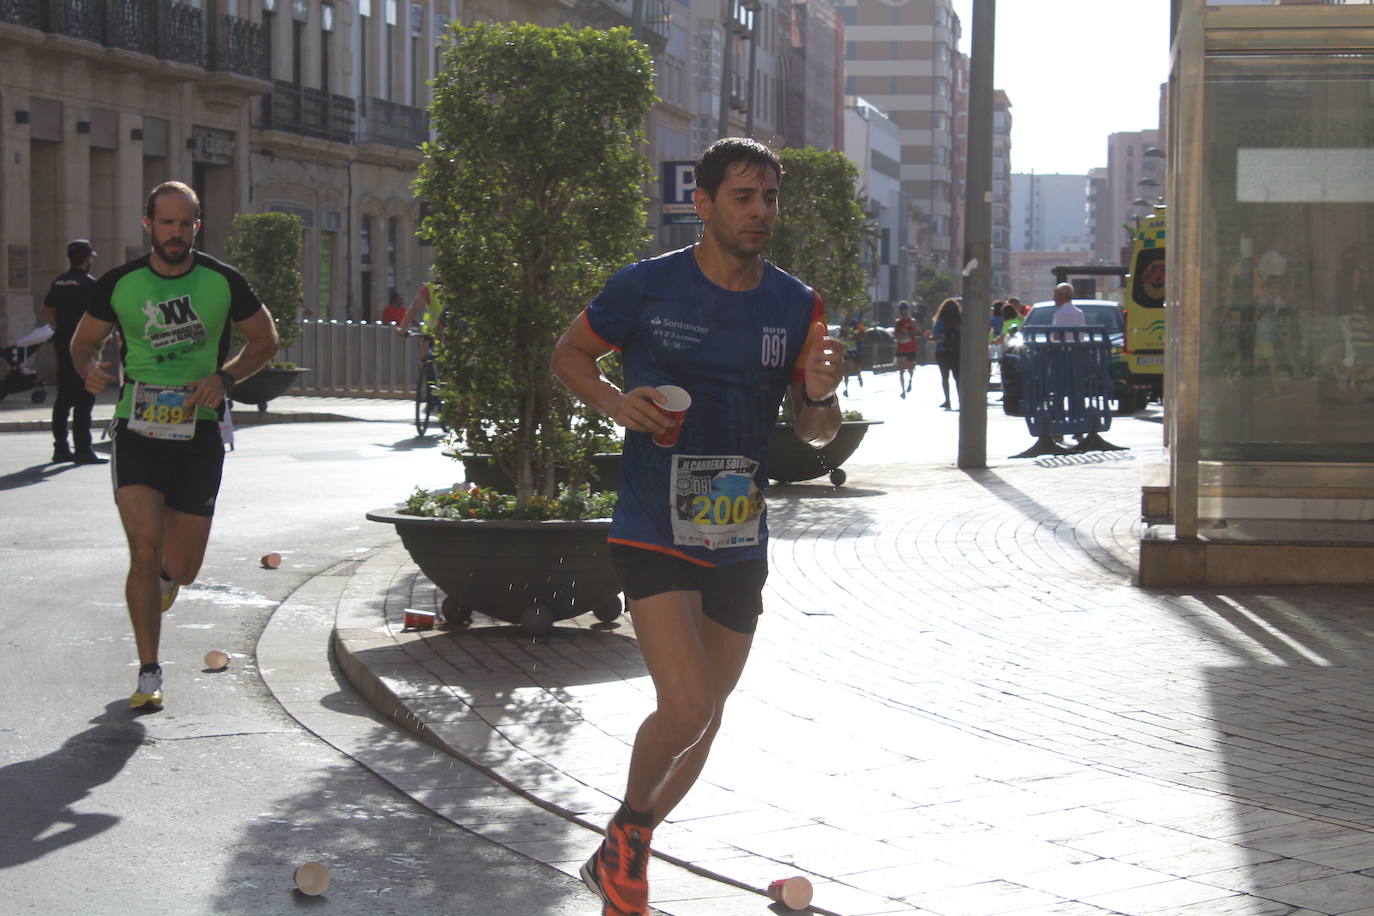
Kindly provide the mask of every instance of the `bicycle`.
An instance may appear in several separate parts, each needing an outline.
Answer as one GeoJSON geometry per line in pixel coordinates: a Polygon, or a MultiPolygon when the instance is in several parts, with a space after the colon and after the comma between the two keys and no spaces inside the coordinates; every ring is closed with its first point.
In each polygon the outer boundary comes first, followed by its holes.
{"type": "MultiPolygon", "coordinates": [[[[415,425],[418,435],[423,437],[427,434],[432,419],[436,419],[441,429],[447,433],[447,426],[442,417],[442,400],[436,392],[436,388],[438,380],[433,341],[429,340],[425,355],[420,364],[416,385],[415,402],[415,425]]],[[[409,332],[406,336],[418,336],[409,332]]]]}

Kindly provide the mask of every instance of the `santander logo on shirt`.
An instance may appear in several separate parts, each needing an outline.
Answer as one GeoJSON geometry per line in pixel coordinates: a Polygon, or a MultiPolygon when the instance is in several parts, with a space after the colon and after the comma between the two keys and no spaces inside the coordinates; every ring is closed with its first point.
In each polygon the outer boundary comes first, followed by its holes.
{"type": "Polygon", "coordinates": [[[668,349],[677,350],[684,350],[702,343],[709,331],[706,327],[682,321],[655,316],[650,320],[651,330],[655,343],[668,349]]]}

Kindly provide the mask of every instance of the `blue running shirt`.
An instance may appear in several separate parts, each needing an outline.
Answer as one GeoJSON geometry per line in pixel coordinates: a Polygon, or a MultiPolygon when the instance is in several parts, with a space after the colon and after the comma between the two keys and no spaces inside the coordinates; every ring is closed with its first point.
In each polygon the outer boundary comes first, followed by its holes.
{"type": "Polygon", "coordinates": [[[650,434],[626,430],[619,495],[609,537],[612,542],[661,551],[706,567],[765,557],[767,533],[764,499],[768,441],[789,382],[804,377],[797,363],[813,320],[825,320],[824,302],[810,287],[767,262],[759,285],[748,291],[728,291],[717,286],[701,272],[691,246],[623,268],[611,279],[584,312],[591,331],[607,346],[622,352],[626,391],[641,386],[677,385],[687,390],[692,399],[677,444],[669,449],[655,444],[650,434]]]}

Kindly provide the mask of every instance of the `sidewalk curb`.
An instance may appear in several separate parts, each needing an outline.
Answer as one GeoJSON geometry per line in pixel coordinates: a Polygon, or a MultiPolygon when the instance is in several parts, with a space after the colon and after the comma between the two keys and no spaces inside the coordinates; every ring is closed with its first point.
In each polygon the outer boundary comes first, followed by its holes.
{"type": "MultiPolygon", "coordinates": [[[[306,413],[276,413],[244,410],[232,412],[233,424],[236,429],[253,426],[301,422],[370,422],[357,418],[339,414],[310,412],[306,413]]],[[[9,432],[25,432],[40,431],[45,432],[51,430],[51,420],[22,420],[20,421],[0,421],[0,433],[9,432]]],[[[113,420],[112,416],[93,417],[91,426],[93,431],[105,428],[113,420]]]]}
{"type": "MultiPolygon", "coordinates": [[[[359,657],[365,651],[380,651],[419,668],[411,653],[417,645],[429,651],[422,641],[404,646],[395,639],[386,619],[387,595],[403,596],[398,579],[413,579],[417,573],[401,573],[404,551],[400,546],[384,549],[362,563],[343,590],[331,643],[334,658],[345,678],[381,715],[539,808],[601,836],[604,828],[571,810],[516,783],[446,741],[406,706],[406,702],[359,657]]],[[[765,891],[659,850],[653,850],[654,858],[706,879],[758,895],[762,904],[769,900],[765,891]]],[[[813,904],[802,912],[825,916],[842,916],[813,904]]],[[[526,756],[532,763],[538,759],[511,744],[510,752],[526,756]]],[[[672,904],[657,903],[655,910],[672,904]]]]}

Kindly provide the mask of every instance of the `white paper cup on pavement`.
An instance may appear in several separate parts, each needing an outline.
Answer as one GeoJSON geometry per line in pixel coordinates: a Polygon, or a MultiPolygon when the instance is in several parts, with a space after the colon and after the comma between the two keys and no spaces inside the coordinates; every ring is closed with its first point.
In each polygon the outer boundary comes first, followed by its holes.
{"type": "Polygon", "coordinates": [[[293,871],[293,879],[298,889],[304,894],[312,896],[323,895],[329,886],[331,877],[328,867],[317,861],[310,861],[301,864],[293,871]]]}
{"type": "Polygon", "coordinates": [[[691,404],[691,396],[685,389],[672,385],[662,385],[655,389],[667,399],[666,403],[653,402],[656,409],[673,424],[653,436],[655,444],[664,447],[672,447],[677,443],[685,415],[691,404]]]}

